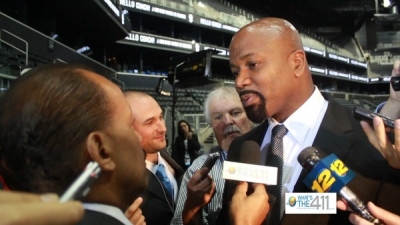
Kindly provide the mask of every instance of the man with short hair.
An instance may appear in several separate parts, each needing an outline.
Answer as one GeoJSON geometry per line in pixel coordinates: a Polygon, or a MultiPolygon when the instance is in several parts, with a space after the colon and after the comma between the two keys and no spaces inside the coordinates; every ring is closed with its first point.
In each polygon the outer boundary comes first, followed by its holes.
{"type": "MultiPolygon", "coordinates": [[[[310,191],[302,182],[306,173],[296,159],[302,149],[312,146],[328,154],[334,153],[348,166],[356,172],[357,176],[347,185],[364,201],[374,201],[385,208],[399,213],[400,208],[392,203],[400,200],[400,171],[390,167],[387,162],[369,142],[358,121],[354,119],[350,108],[346,108],[330,97],[322,95],[313,82],[300,36],[294,26],[287,21],[282,19],[269,17],[250,23],[239,30],[234,36],[230,45],[230,66],[235,79],[236,89],[240,96],[248,117],[254,122],[261,124],[248,133],[237,138],[230,144],[228,161],[240,161],[241,144],[249,139],[255,141],[261,146],[263,161],[266,165],[278,167],[278,186],[267,186],[268,190],[271,210],[264,224],[349,224],[347,212],[338,211],[336,215],[292,215],[284,214],[284,194],[289,192],[306,192],[310,191]]],[[[223,208],[227,209],[231,193],[236,184],[226,182],[223,208]]],[[[229,224],[229,218],[226,213],[222,213],[218,221],[222,224],[229,224]]]]}
{"type": "Polygon", "coordinates": [[[145,160],[147,169],[146,174],[149,179],[149,184],[147,188],[141,195],[143,202],[141,206],[142,212],[146,219],[146,224],[151,225],[156,225],[169,224],[173,216],[176,203],[176,199],[178,194],[178,182],[184,170],[168,155],[164,149],[166,148],[166,128],[162,110],[156,100],[146,93],[135,91],[126,91],[124,94],[126,99],[131,106],[140,105],[140,107],[132,107],[132,113],[134,117],[133,126],[142,137],[141,146],[146,155],[145,160]],[[165,176],[160,177],[160,173],[165,176]]]}
{"type": "Polygon", "coordinates": [[[139,145],[141,138],[132,126],[134,120],[131,109],[122,92],[117,86],[104,77],[82,68],[65,64],[53,64],[40,66],[29,71],[16,81],[10,89],[1,96],[0,103],[0,165],[18,178],[13,184],[13,190],[37,193],[54,193],[61,195],[85,169],[89,162],[97,162],[102,172],[96,181],[91,185],[89,193],[80,199],[84,204],[85,212],[84,217],[80,224],[119,224],[131,225],[130,221],[125,217],[124,212],[127,208],[145,188],[147,184],[145,173],[144,154],[139,145]]]}
{"type": "MultiPolygon", "coordinates": [[[[224,185],[225,183],[222,174],[223,162],[227,157],[227,153],[229,146],[233,139],[249,131],[252,127],[252,123],[247,117],[235,88],[226,86],[217,88],[208,94],[204,104],[204,115],[211,126],[215,135],[218,145],[212,148],[209,152],[219,152],[220,156],[211,170],[209,174],[216,184],[216,192],[209,205],[200,205],[192,210],[201,213],[203,224],[207,224],[212,225],[216,224],[216,219],[222,206],[222,200],[224,185]]],[[[183,178],[179,193],[177,206],[172,224],[188,224],[185,215],[187,204],[187,199],[192,198],[189,196],[194,195],[190,185],[190,181],[194,175],[201,167],[208,157],[208,153],[196,159],[186,172],[183,178]]]]}

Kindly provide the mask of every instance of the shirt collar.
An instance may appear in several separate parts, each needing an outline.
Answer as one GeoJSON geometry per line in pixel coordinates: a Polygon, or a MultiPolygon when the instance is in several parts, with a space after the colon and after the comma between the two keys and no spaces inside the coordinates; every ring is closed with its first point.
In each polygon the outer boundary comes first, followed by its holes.
{"type": "Polygon", "coordinates": [[[88,210],[100,212],[108,215],[118,220],[125,225],[133,225],[120,209],[116,207],[109,205],[94,203],[83,203],[83,207],[88,210]]]}
{"type": "MultiPolygon", "coordinates": [[[[288,134],[294,137],[299,143],[303,143],[311,127],[314,123],[320,112],[325,100],[320,92],[316,86],[315,86],[313,94],[309,98],[306,102],[302,105],[291,115],[286,119],[283,123],[288,130],[288,134]]],[[[270,117],[269,121],[269,125],[273,127],[279,123],[270,117]]]]}

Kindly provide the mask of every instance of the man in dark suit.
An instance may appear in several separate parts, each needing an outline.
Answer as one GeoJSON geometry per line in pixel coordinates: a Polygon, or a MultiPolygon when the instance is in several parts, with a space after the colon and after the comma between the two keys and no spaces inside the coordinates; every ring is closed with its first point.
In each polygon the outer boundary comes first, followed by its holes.
{"type": "Polygon", "coordinates": [[[18,79],[8,91],[1,96],[0,103],[0,158],[1,166],[7,169],[22,181],[14,183],[13,190],[40,193],[54,193],[61,195],[85,169],[89,162],[96,162],[101,169],[101,173],[96,181],[91,185],[89,194],[79,199],[84,203],[85,212],[84,217],[80,224],[132,225],[130,221],[125,217],[124,212],[135,199],[145,188],[147,183],[145,173],[144,154],[140,146],[140,137],[132,126],[133,120],[131,109],[122,92],[117,86],[102,76],[81,68],[65,64],[51,64],[37,67],[31,70],[18,79]]]}
{"type": "Polygon", "coordinates": [[[144,199],[141,206],[142,212],[148,225],[165,225],[169,224],[173,217],[177,198],[179,183],[184,171],[165,151],[166,145],[166,129],[165,122],[163,118],[163,112],[156,100],[146,93],[134,91],[128,91],[124,93],[127,100],[131,106],[132,112],[135,119],[133,123],[134,127],[142,137],[141,146],[147,155],[145,160],[147,169],[146,174],[149,179],[149,184],[146,190],[140,196],[144,199]],[[165,172],[166,179],[160,178],[160,168],[165,172]]]}
{"type": "MultiPolygon", "coordinates": [[[[372,201],[384,208],[396,213],[400,212],[396,202],[400,202],[400,170],[392,168],[382,156],[369,142],[360,125],[359,121],[355,120],[350,109],[342,106],[332,98],[321,94],[318,89],[313,83],[300,36],[294,26],[284,20],[276,18],[265,18],[249,24],[244,27],[235,34],[230,45],[230,61],[231,69],[235,77],[235,85],[247,114],[252,121],[261,124],[251,131],[234,140],[229,147],[228,161],[239,161],[241,145],[245,140],[253,140],[260,144],[263,158],[261,162],[271,165],[267,160],[270,156],[269,148],[272,137],[273,128],[284,126],[285,130],[282,140],[283,146],[283,169],[279,169],[282,175],[280,195],[282,198],[286,192],[307,192],[311,191],[301,183],[306,173],[297,161],[297,157],[301,150],[309,146],[313,146],[327,154],[334,153],[350,168],[356,172],[356,177],[348,186],[364,201],[372,201]]],[[[265,225],[270,218],[277,217],[277,222],[270,225],[283,224],[351,224],[348,220],[348,213],[339,211],[336,215],[284,215],[284,201],[280,205],[271,203],[271,217],[266,215],[265,225]]],[[[226,209],[235,185],[228,181],[224,193],[224,211],[226,209]]],[[[221,213],[219,220],[221,225],[227,220],[226,213],[221,213]]],[[[271,193],[273,186],[267,187],[267,191],[271,193]]],[[[274,198],[280,197],[278,193],[274,198]]]]}

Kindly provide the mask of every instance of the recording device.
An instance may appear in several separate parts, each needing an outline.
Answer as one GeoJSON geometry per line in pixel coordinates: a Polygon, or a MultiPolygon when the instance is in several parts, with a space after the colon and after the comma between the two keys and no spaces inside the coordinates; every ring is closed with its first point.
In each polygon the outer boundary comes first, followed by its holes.
{"type": "Polygon", "coordinates": [[[278,171],[277,167],[265,166],[262,160],[266,157],[263,156],[259,146],[256,142],[252,141],[245,141],[241,146],[240,154],[238,162],[224,161],[222,177],[227,180],[244,181],[254,183],[260,183],[268,185],[277,185],[277,177],[278,171]]]}
{"type": "Polygon", "coordinates": [[[101,169],[97,162],[89,162],[85,169],[80,175],[69,187],[63,194],[60,199],[60,202],[65,202],[71,200],[80,198],[85,196],[89,193],[90,189],[90,187],[93,183],[99,176],[101,172],[101,169]]]}
{"type": "Polygon", "coordinates": [[[390,82],[394,91],[400,91],[400,74],[399,74],[395,76],[393,76],[391,77],[390,82]]]}
{"type": "MultiPolygon", "coordinates": [[[[212,153],[208,155],[208,157],[202,166],[201,169],[204,168],[208,168],[208,171],[210,172],[212,168],[220,156],[221,155],[217,152],[213,153],[212,153]]],[[[201,178],[204,179],[208,174],[208,173],[206,174],[201,178]]]]}
{"type": "Polygon", "coordinates": [[[345,185],[354,178],[355,174],[343,164],[344,163],[333,154],[323,158],[322,157],[318,150],[312,147],[306,147],[298,156],[298,161],[309,173],[303,181],[304,184],[312,190],[316,192],[337,192],[342,199],[346,202],[353,212],[368,221],[374,224],[379,225],[383,223],[376,218],[369,212],[367,206],[345,185]]]}
{"type": "Polygon", "coordinates": [[[377,116],[381,118],[386,126],[392,128],[394,128],[394,120],[393,120],[388,117],[381,115],[377,113],[372,112],[368,110],[358,106],[355,106],[353,110],[353,114],[355,118],[359,120],[363,120],[371,124],[374,117],[377,116]]]}

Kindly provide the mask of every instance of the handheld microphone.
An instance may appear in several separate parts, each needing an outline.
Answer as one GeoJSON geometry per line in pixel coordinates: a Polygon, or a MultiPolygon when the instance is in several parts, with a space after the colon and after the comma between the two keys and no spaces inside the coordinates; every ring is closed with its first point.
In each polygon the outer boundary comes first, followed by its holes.
{"type": "Polygon", "coordinates": [[[229,180],[243,181],[255,183],[260,183],[270,185],[277,185],[277,168],[275,167],[264,166],[261,160],[262,160],[260,148],[256,142],[252,141],[245,141],[241,146],[239,162],[224,161],[223,170],[223,178],[229,180]]]}
{"type": "Polygon", "coordinates": [[[298,161],[309,173],[303,181],[304,184],[313,191],[322,193],[327,192],[337,192],[342,199],[347,203],[352,211],[364,219],[374,224],[384,224],[376,218],[368,211],[367,206],[345,185],[349,182],[356,176],[349,168],[344,165],[344,163],[333,154],[329,155],[328,157],[322,158],[322,157],[318,150],[312,147],[306,147],[298,156],[298,161]]]}

